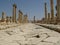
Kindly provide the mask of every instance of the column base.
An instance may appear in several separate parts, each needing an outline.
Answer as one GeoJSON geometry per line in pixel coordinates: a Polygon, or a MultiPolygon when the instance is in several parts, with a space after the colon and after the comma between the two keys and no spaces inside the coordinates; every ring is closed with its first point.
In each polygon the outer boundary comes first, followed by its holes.
{"type": "Polygon", "coordinates": [[[57,18],[56,23],[60,25],[60,19],[58,19],[57,18]]]}

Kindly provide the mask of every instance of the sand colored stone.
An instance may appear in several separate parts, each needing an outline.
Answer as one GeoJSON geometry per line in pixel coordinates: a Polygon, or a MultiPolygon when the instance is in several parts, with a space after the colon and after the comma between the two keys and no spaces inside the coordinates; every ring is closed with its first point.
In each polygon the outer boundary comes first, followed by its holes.
{"type": "Polygon", "coordinates": [[[45,2],[45,23],[47,23],[47,4],[45,2]]]}
{"type": "Polygon", "coordinates": [[[23,17],[23,13],[19,10],[19,15],[18,19],[19,23],[22,23],[23,19],[22,21],[23,17]]]}
{"type": "Polygon", "coordinates": [[[23,23],[28,23],[28,16],[26,15],[24,15],[23,19],[23,23]]]}
{"type": "MultiPolygon", "coordinates": [[[[13,26],[13,25],[17,27],[11,27],[11,28],[8,28],[4,30],[0,30],[0,45],[59,45],[60,43],[59,42],[60,42],[60,34],[59,33],[52,30],[50,30],[43,27],[34,24],[28,23],[28,24],[22,24],[22,25],[19,25],[19,24],[12,24],[13,23],[6,25],[4,27],[6,27],[6,26],[13,26]],[[39,37],[36,36],[39,35],[39,37]],[[11,25],[12,24],[12,25],[11,25]],[[11,34],[11,35],[10,35],[11,34]]],[[[0,26],[1,27],[1,26],[0,26]]],[[[2,26],[3,27],[3,26],[2,26]]]]}
{"type": "Polygon", "coordinates": [[[54,21],[54,7],[53,0],[50,0],[51,10],[51,22],[53,25],[54,21]]]}
{"type": "Polygon", "coordinates": [[[13,4],[13,12],[12,19],[13,17],[12,21],[15,22],[16,22],[16,8],[17,8],[16,4],[13,4]]]}
{"type": "Polygon", "coordinates": [[[35,15],[34,17],[34,24],[35,22],[35,15]]]}
{"type": "Polygon", "coordinates": [[[2,22],[6,21],[5,20],[5,14],[6,13],[2,12],[2,22]]]}
{"type": "Polygon", "coordinates": [[[57,0],[57,22],[56,20],[57,24],[60,24],[60,0],[57,0]]]}
{"type": "Polygon", "coordinates": [[[50,24],[50,18],[51,20],[50,16],[50,13],[48,13],[48,24],[50,24]]]}

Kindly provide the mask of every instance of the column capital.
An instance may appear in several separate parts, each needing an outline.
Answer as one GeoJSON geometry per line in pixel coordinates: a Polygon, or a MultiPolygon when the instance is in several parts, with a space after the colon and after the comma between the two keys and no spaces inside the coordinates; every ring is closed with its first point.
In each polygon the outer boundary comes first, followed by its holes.
{"type": "Polygon", "coordinates": [[[19,10],[19,13],[23,14],[21,10],[19,10]]]}
{"type": "Polygon", "coordinates": [[[17,5],[15,4],[13,4],[13,7],[17,8],[17,5]]]}

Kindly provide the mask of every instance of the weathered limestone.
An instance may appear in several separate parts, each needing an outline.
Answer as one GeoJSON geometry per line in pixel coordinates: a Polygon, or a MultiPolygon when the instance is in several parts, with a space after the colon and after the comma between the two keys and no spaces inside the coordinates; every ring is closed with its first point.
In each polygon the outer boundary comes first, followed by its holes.
{"type": "Polygon", "coordinates": [[[23,23],[28,23],[28,16],[26,15],[24,15],[23,23]]]}
{"type": "Polygon", "coordinates": [[[16,22],[16,8],[17,8],[16,4],[13,4],[13,20],[12,18],[13,22],[16,22]]]}
{"type": "Polygon", "coordinates": [[[47,23],[47,6],[46,8],[47,4],[45,2],[45,23],[47,23]]]}
{"type": "Polygon", "coordinates": [[[54,9],[53,0],[50,0],[51,10],[51,24],[55,23],[54,22],[54,9]]]}
{"type": "Polygon", "coordinates": [[[19,10],[19,15],[18,19],[19,23],[22,23],[22,17],[23,13],[19,10]]]}
{"type": "Polygon", "coordinates": [[[50,18],[51,20],[50,16],[50,13],[48,13],[48,24],[50,24],[50,18]]]}
{"type": "Polygon", "coordinates": [[[60,0],[57,0],[57,23],[60,24],[60,0]]]}

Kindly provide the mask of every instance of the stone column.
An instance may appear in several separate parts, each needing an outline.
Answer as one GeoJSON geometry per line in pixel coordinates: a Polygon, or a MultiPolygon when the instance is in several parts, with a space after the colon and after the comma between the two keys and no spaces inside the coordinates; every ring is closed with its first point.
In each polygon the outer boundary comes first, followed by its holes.
{"type": "Polygon", "coordinates": [[[50,24],[50,18],[51,20],[50,16],[50,13],[48,13],[48,24],[50,24]]]}
{"type": "Polygon", "coordinates": [[[10,24],[12,21],[12,17],[10,15],[10,24]]]}
{"type": "Polygon", "coordinates": [[[34,24],[35,22],[35,15],[34,17],[34,24]]]}
{"type": "Polygon", "coordinates": [[[28,16],[26,15],[24,15],[23,23],[28,23],[28,16]]]}
{"type": "Polygon", "coordinates": [[[16,8],[17,8],[16,4],[13,4],[13,17],[12,21],[15,22],[16,22],[16,8]]]}
{"type": "Polygon", "coordinates": [[[4,21],[5,17],[4,19],[5,15],[3,11],[2,13],[2,22],[4,22],[4,21]]]}
{"type": "Polygon", "coordinates": [[[18,16],[19,23],[22,23],[22,17],[23,13],[19,10],[19,18],[18,16]]]}
{"type": "Polygon", "coordinates": [[[56,21],[59,25],[60,23],[60,0],[57,0],[57,21],[56,21]]]}
{"type": "Polygon", "coordinates": [[[45,23],[47,23],[47,4],[45,2],[45,23]]]}
{"type": "Polygon", "coordinates": [[[10,17],[6,16],[6,23],[10,22],[9,21],[8,17],[9,18],[10,17]]]}
{"type": "Polygon", "coordinates": [[[54,7],[53,0],[50,0],[51,10],[51,22],[53,25],[54,21],[54,7]]]}

